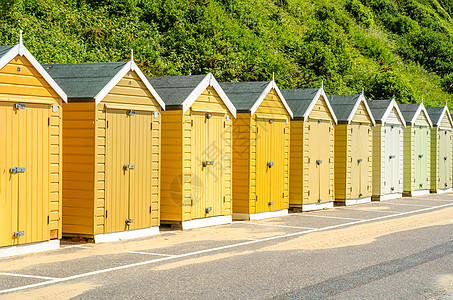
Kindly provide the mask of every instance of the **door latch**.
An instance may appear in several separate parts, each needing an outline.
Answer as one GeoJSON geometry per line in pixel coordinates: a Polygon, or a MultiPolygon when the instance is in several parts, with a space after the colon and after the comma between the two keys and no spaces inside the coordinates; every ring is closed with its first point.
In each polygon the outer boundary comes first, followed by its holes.
{"type": "Polygon", "coordinates": [[[203,167],[206,167],[208,165],[214,165],[214,161],[203,161],[202,165],[203,163],[203,167]]]}
{"type": "Polygon", "coordinates": [[[274,205],[273,204],[273,202],[268,202],[268,206],[274,205]]]}
{"type": "Polygon", "coordinates": [[[15,233],[14,231],[14,236],[18,238],[20,238],[20,237],[25,235],[25,231],[16,231],[15,233]]]}
{"type": "Polygon", "coordinates": [[[361,163],[363,160],[361,158],[356,160],[358,161],[356,162],[361,163]]]}
{"type": "Polygon", "coordinates": [[[21,104],[17,103],[16,102],[15,107],[17,110],[25,109],[26,108],[25,104],[21,104]]]}
{"type": "Polygon", "coordinates": [[[25,172],[26,168],[18,167],[14,167],[10,169],[10,171],[12,174],[23,173],[25,172]]]}
{"type": "Polygon", "coordinates": [[[444,160],[447,160],[448,157],[446,156],[444,156],[444,160]]]}
{"type": "Polygon", "coordinates": [[[135,169],[135,165],[131,164],[125,164],[123,167],[124,170],[131,169],[135,169]]]}
{"type": "Polygon", "coordinates": [[[419,154],[418,157],[421,158],[425,155],[422,154],[419,154]]]}
{"type": "Polygon", "coordinates": [[[316,160],[317,165],[320,165],[322,162],[322,160],[316,160]]]}
{"type": "Polygon", "coordinates": [[[125,224],[126,222],[126,226],[128,226],[135,221],[133,220],[135,219],[126,219],[125,224]]]}
{"type": "Polygon", "coordinates": [[[206,207],[205,210],[206,214],[208,214],[212,209],[212,207],[206,207]]]}
{"type": "Polygon", "coordinates": [[[268,168],[271,168],[274,164],[274,162],[268,162],[267,165],[268,168]]]}
{"type": "Polygon", "coordinates": [[[128,116],[134,116],[135,115],[135,111],[131,110],[128,110],[127,113],[128,116]]]}
{"type": "Polygon", "coordinates": [[[389,159],[392,159],[396,157],[396,155],[391,155],[390,154],[389,159]]]}

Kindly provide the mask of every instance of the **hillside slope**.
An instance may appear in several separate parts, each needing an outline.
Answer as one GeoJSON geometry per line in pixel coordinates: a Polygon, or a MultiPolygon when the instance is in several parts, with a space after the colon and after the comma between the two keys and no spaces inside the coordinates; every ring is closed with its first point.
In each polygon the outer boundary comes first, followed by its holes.
{"type": "Polygon", "coordinates": [[[269,80],[274,72],[277,82],[283,87],[297,88],[319,86],[322,80],[328,93],[358,93],[364,87],[366,96],[370,99],[388,98],[395,94],[398,101],[407,103],[424,101],[428,105],[442,105],[453,100],[453,0],[290,0],[258,1],[236,0],[185,0],[175,1],[153,0],[0,0],[0,44],[17,44],[19,28],[24,30],[24,43],[41,63],[117,61],[127,60],[133,47],[137,62],[148,75],[179,75],[211,72],[221,81],[269,80]]]}

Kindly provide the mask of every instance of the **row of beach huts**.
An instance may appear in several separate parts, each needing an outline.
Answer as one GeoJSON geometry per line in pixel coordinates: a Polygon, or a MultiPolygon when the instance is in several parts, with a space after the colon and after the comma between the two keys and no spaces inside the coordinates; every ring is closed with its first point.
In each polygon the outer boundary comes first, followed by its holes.
{"type": "Polygon", "coordinates": [[[18,45],[0,46],[0,154],[0,257],[57,248],[62,237],[83,237],[103,242],[158,234],[160,224],[171,224],[185,229],[229,223],[234,219],[251,220],[287,215],[289,208],[306,211],[394,198],[452,191],[452,118],[447,107],[426,107],[422,104],[397,104],[396,99],[366,101],[364,93],[353,95],[326,95],[323,88],[280,90],[273,78],[270,82],[217,82],[212,74],[146,78],[134,61],[107,63],[40,64],[24,46],[21,37],[18,45]]]}

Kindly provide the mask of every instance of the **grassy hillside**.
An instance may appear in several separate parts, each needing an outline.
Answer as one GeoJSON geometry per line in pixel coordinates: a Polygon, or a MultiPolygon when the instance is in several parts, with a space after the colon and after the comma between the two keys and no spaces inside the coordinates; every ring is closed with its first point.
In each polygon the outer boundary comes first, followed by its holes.
{"type": "Polygon", "coordinates": [[[0,44],[17,43],[19,29],[24,29],[24,42],[41,63],[117,61],[127,60],[133,47],[137,62],[148,75],[181,75],[211,72],[221,81],[269,80],[274,72],[277,81],[282,87],[291,88],[320,86],[322,80],[328,93],[358,93],[364,87],[368,99],[390,98],[394,94],[401,103],[420,102],[423,98],[426,105],[440,105],[453,100],[453,0],[259,0],[255,2],[244,0],[185,0],[175,1],[151,0],[0,0],[0,44]]]}

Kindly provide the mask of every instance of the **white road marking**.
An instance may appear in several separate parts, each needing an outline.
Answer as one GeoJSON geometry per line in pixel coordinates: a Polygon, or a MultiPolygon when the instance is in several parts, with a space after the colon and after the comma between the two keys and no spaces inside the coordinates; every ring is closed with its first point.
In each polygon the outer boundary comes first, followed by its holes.
{"type": "Polygon", "coordinates": [[[64,249],[73,248],[82,248],[86,249],[91,248],[93,248],[89,246],[75,245],[71,245],[69,246],[65,246],[61,247],[64,249]]]}
{"type": "Polygon", "coordinates": [[[160,256],[173,257],[174,255],[163,254],[157,253],[144,252],[136,251],[126,251],[129,253],[142,254],[149,255],[160,256]]]}
{"type": "Polygon", "coordinates": [[[281,225],[275,224],[257,223],[245,221],[240,221],[241,223],[254,225],[265,226],[277,227],[288,228],[305,229],[309,230],[316,229],[318,228],[303,227],[301,226],[297,226],[281,225]]]}
{"type": "Polygon", "coordinates": [[[20,274],[10,273],[6,273],[0,272],[0,275],[16,277],[34,278],[48,280],[55,280],[60,278],[50,277],[41,276],[29,275],[20,274]]]}
{"type": "Polygon", "coordinates": [[[352,220],[363,220],[365,219],[352,218],[348,217],[344,217],[328,216],[317,215],[307,214],[303,213],[302,216],[318,217],[325,218],[341,219],[352,220]]]}
{"type": "Polygon", "coordinates": [[[453,201],[451,200],[445,199],[429,198],[415,198],[418,199],[423,200],[431,202],[432,201],[437,201],[448,202],[453,203],[453,201]]]}
{"type": "Polygon", "coordinates": [[[375,204],[380,203],[378,204],[389,205],[395,205],[406,206],[423,207],[430,207],[430,205],[421,205],[417,204],[403,203],[398,203],[382,202],[378,202],[375,204]]]}
{"type": "Polygon", "coordinates": [[[342,209],[353,210],[361,211],[372,212],[376,212],[389,213],[393,213],[397,214],[400,212],[395,211],[385,210],[381,210],[365,209],[354,208],[346,207],[338,207],[342,209]]]}
{"type": "Polygon", "coordinates": [[[321,228],[298,232],[264,238],[258,239],[256,240],[243,242],[230,245],[212,248],[188,253],[177,255],[170,257],[165,257],[136,263],[104,269],[62,278],[55,279],[44,282],[22,286],[3,290],[0,290],[0,294],[8,293],[31,288],[43,286],[51,284],[58,283],[86,277],[105,273],[115,271],[122,270],[164,261],[193,256],[201,254],[207,253],[249,245],[267,241],[302,235],[313,232],[323,231],[358,224],[370,222],[416,213],[442,208],[453,206],[453,203],[452,203],[405,212],[362,220],[355,221],[321,228]]]}

